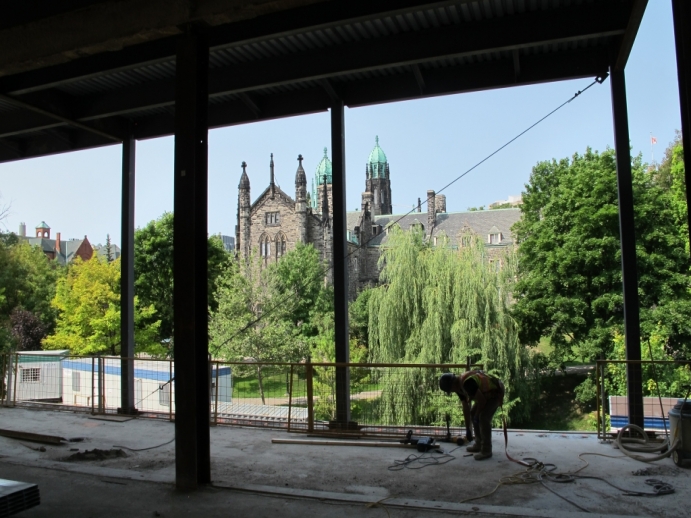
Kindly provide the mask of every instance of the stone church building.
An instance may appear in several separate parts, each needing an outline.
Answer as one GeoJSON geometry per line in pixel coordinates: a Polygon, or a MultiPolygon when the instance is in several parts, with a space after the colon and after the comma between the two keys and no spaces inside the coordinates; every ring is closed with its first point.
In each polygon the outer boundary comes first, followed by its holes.
{"type": "MultiPolygon", "coordinates": [[[[361,288],[378,283],[380,248],[386,246],[387,228],[395,223],[405,230],[419,224],[434,244],[444,235],[449,239],[452,246],[462,246],[469,235],[475,235],[484,240],[492,255],[514,242],[510,227],[520,218],[520,209],[516,208],[447,213],[446,208],[446,196],[427,190],[426,215],[422,214],[422,203],[419,197],[415,211],[402,215],[393,215],[390,165],[377,137],[365,167],[365,190],[362,194],[360,210],[347,212],[347,230],[350,294],[353,299],[361,288]]],[[[253,202],[247,165],[244,161],[239,186],[236,234],[236,254],[245,258],[257,253],[266,264],[277,261],[298,242],[311,243],[320,253],[330,267],[333,263],[333,241],[332,164],[324,147],[324,154],[316,169],[309,188],[302,155],[298,155],[298,165],[295,175],[294,199],[276,184],[273,154],[269,166],[269,184],[253,202]]]]}

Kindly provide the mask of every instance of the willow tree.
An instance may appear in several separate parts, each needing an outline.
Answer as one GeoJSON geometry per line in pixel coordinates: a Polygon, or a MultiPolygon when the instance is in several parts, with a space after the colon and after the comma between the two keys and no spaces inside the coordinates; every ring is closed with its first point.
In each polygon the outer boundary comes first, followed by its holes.
{"type": "MultiPolygon", "coordinates": [[[[445,238],[436,246],[430,246],[421,229],[406,231],[393,228],[380,260],[382,285],[372,292],[369,310],[370,353],[372,361],[386,363],[465,363],[468,357],[505,382],[507,390],[504,408],[517,418],[526,416],[529,411],[531,385],[527,379],[531,366],[528,350],[519,343],[517,324],[510,315],[511,291],[515,276],[514,250],[510,248],[500,255],[491,257],[480,239],[464,239],[465,246],[455,250],[445,238]]],[[[439,372],[423,369],[392,369],[383,376],[380,412],[391,421],[397,423],[439,424],[445,412],[460,418],[459,402],[443,397],[436,382],[439,372]]]]}

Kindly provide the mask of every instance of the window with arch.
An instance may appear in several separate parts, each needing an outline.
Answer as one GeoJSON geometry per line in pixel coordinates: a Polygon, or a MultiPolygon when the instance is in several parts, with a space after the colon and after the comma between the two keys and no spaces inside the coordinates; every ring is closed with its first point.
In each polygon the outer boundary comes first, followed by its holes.
{"type": "Polygon", "coordinates": [[[276,249],[276,258],[278,259],[285,255],[286,251],[286,239],[285,235],[281,233],[276,235],[275,241],[276,249]]]}
{"type": "Polygon", "coordinates": [[[271,253],[271,241],[268,235],[262,235],[260,238],[260,255],[266,264],[271,253]]]}

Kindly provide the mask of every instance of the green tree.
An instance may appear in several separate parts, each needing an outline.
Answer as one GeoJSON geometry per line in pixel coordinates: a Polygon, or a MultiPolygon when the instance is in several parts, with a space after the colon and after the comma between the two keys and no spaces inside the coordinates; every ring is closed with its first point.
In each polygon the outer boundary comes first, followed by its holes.
{"type": "MultiPolygon", "coordinates": [[[[377,362],[426,363],[465,363],[468,356],[505,381],[507,392],[504,407],[519,419],[529,413],[532,389],[526,377],[531,365],[529,351],[519,343],[517,326],[509,313],[510,297],[515,271],[515,263],[512,249],[500,257],[490,257],[480,239],[474,239],[470,246],[455,251],[446,241],[433,248],[425,239],[423,231],[417,229],[406,232],[396,229],[391,234],[380,260],[383,265],[380,277],[382,285],[374,289],[370,301],[369,339],[371,360],[377,362]]],[[[392,369],[382,382],[383,389],[381,411],[395,422],[441,424],[440,416],[447,411],[460,419],[460,411],[456,402],[443,397],[437,386],[437,374],[427,370],[392,369]]]]}
{"type": "Polygon", "coordinates": [[[300,334],[304,336],[313,336],[317,333],[316,324],[312,321],[316,313],[322,313],[331,307],[323,307],[324,298],[333,299],[332,291],[324,287],[324,281],[326,269],[320,258],[319,252],[310,244],[297,243],[295,248],[283,256],[280,261],[271,266],[271,275],[275,276],[277,294],[283,299],[290,300],[288,317],[293,324],[300,328],[300,334]]]}
{"type": "MultiPolygon", "coordinates": [[[[210,350],[213,357],[231,361],[251,361],[262,362],[295,361],[305,356],[307,342],[299,337],[299,327],[292,322],[293,312],[297,305],[292,297],[282,296],[278,288],[278,280],[275,268],[264,267],[260,258],[252,256],[249,261],[242,261],[228,268],[222,273],[217,282],[217,309],[211,313],[209,328],[210,338],[210,350]]],[[[257,376],[262,403],[266,403],[262,375],[266,365],[252,365],[257,376]]],[[[236,368],[237,376],[250,375],[249,369],[236,368]]]]}
{"type": "MultiPolygon", "coordinates": [[[[57,284],[57,291],[52,303],[59,313],[55,332],[44,339],[43,344],[46,349],[69,349],[72,354],[82,355],[119,354],[121,342],[120,327],[120,259],[108,263],[95,256],[88,261],[77,260],[69,269],[67,276],[60,279],[57,284]]],[[[157,356],[164,354],[164,350],[157,338],[159,322],[154,320],[155,308],[151,305],[142,307],[135,296],[135,351],[148,353],[157,356]]]]}
{"type": "Polygon", "coordinates": [[[18,351],[32,351],[41,350],[41,343],[46,335],[46,327],[38,315],[26,310],[21,307],[15,307],[10,316],[11,333],[18,351]]]}
{"type": "MultiPolygon", "coordinates": [[[[623,305],[615,153],[611,150],[600,153],[587,149],[584,155],[575,154],[571,159],[555,160],[538,163],[533,170],[523,198],[522,219],[513,227],[519,241],[518,281],[515,287],[513,313],[519,323],[523,343],[537,343],[541,337],[548,337],[554,347],[553,360],[561,362],[574,356],[587,360],[610,355],[614,333],[620,331],[623,321],[623,305]]],[[[648,336],[662,321],[671,323],[688,306],[688,277],[689,261],[678,225],[679,220],[670,200],[670,191],[655,180],[655,173],[647,170],[639,155],[632,162],[639,295],[643,337],[648,336]]]]}
{"type": "Polygon", "coordinates": [[[368,347],[369,341],[369,332],[368,328],[369,322],[369,302],[374,291],[371,287],[360,292],[357,297],[349,306],[349,319],[351,340],[352,338],[359,344],[368,347]]]}
{"type": "Polygon", "coordinates": [[[112,262],[114,259],[111,242],[110,236],[108,233],[107,236],[105,249],[106,255],[106,259],[108,263],[112,262]]]}
{"type": "MultiPolygon", "coordinates": [[[[10,318],[14,311],[25,310],[39,318],[42,324],[37,328],[43,328],[45,332],[50,332],[55,325],[56,311],[51,305],[51,301],[55,294],[57,279],[64,275],[65,269],[56,262],[49,260],[39,247],[31,247],[26,241],[20,240],[13,234],[0,234],[0,330],[0,351],[16,348],[18,344],[13,338],[20,336],[11,331],[13,325],[10,318]]],[[[19,326],[27,330],[26,326],[19,326]]]]}
{"type": "MultiPolygon", "coordinates": [[[[166,212],[159,219],[149,222],[146,226],[135,231],[135,251],[134,255],[135,283],[135,292],[144,306],[153,305],[156,310],[156,318],[161,321],[159,334],[161,340],[171,340],[173,336],[173,225],[174,219],[173,214],[166,212]]],[[[216,308],[216,299],[214,295],[216,281],[232,261],[232,257],[224,248],[221,240],[217,235],[208,238],[208,270],[209,306],[213,312],[216,308]]]]}

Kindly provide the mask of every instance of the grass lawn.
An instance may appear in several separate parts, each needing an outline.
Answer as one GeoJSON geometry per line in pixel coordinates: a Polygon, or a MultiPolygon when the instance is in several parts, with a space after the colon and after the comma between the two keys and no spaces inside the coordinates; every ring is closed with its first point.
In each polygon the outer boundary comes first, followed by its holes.
{"type": "MultiPolygon", "coordinates": [[[[263,385],[265,397],[287,397],[289,390],[289,381],[287,384],[287,377],[285,373],[272,374],[266,372],[263,376],[263,385]]],[[[255,376],[242,377],[244,378],[236,377],[233,380],[233,398],[260,398],[258,378],[255,376]]],[[[306,396],[306,384],[304,379],[298,379],[298,375],[294,373],[293,380],[293,397],[302,397],[306,396]]]]}

